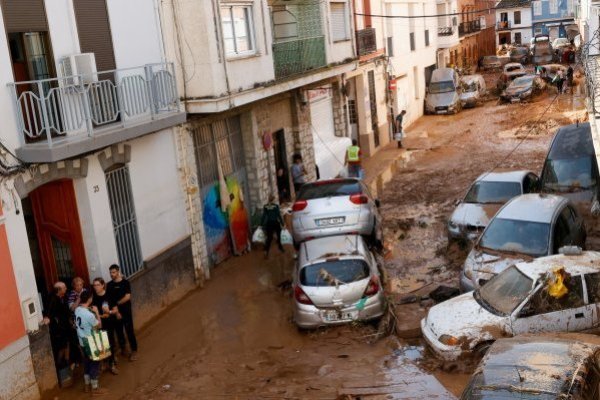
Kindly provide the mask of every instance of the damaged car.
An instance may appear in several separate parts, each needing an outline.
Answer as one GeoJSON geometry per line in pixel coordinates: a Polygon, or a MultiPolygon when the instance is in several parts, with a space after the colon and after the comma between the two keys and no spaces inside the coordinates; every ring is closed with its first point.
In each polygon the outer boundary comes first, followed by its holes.
{"type": "Polygon", "coordinates": [[[521,63],[512,62],[505,65],[503,71],[498,80],[497,85],[498,89],[501,90],[505,89],[512,81],[519,77],[527,75],[527,72],[521,63]]]}
{"type": "Polygon", "coordinates": [[[527,335],[512,338],[500,339],[493,344],[473,374],[461,397],[461,400],[481,400],[505,398],[516,399],[552,399],[595,400],[599,398],[600,366],[599,354],[600,348],[600,339],[597,335],[566,333],[557,334],[527,335]]]}
{"type": "Polygon", "coordinates": [[[473,75],[468,75],[460,77],[460,82],[462,87],[462,91],[460,95],[460,98],[463,108],[474,107],[480,102],[487,93],[485,80],[482,75],[477,74],[473,75]]]}
{"type": "Polygon", "coordinates": [[[348,323],[354,321],[366,321],[380,319],[386,310],[386,302],[378,263],[376,258],[369,250],[363,238],[358,235],[342,235],[315,239],[303,242],[300,246],[292,283],[294,292],[293,309],[294,321],[300,329],[312,329],[324,326],[348,323]]]}
{"type": "Polygon", "coordinates": [[[536,192],[538,188],[538,178],[532,171],[508,171],[506,172],[493,172],[481,174],[470,187],[465,196],[457,205],[448,222],[447,228],[449,241],[458,240],[475,241],[480,235],[501,206],[514,197],[526,193],[536,192]]]}
{"type": "Polygon", "coordinates": [[[517,262],[558,253],[559,248],[570,245],[585,247],[586,233],[584,223],[572,203],[564,197],[545,194],[525,194],[514,198],[506,203],[493,218],[466,258],[460,276],[460,290],[465,292],[478,288],[486,283],[495,275],[517,262]]]}
{"type": "Polygon", "coordinates": [[[568,247],[562,250],[568,254],[554,255],[512,265],[490,280],[486,285],[475,291],[463,294],[432,307],[420,324],[424,338],[435,353],[443,359],[454,360],[465,354],[483,354],[495,340],[527,333],[560,332],[579,332],[597,330],[600,326],[596,311],[600,305],[600,252],[584,252],[575,247],[568,247]]]}
{"type": "Polygon", "coordinates": [[[514,103],[526,100],[531,98],[545,88],[546,84],[538,75],[526,75],[514,79],[502,93],[500,97],[503,101],[514,103]]]}

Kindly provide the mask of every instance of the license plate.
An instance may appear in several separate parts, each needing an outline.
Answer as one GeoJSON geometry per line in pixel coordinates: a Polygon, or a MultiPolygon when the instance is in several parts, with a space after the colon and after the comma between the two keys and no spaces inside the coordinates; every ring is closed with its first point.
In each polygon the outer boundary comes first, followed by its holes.
{"type": "Polygon", "coordinates": [[[322,312],[322,319],[326,322],[332,322],[348,320],[356,320],[358,317],[358,311],[352,311],[342,312],[335,310],[327,310],[322,312]]]}
{"type": "Polygon", "coordinates": [[[438,114],[446,114],[449,112],[445,110],[439,110],[435,112],[438,114]]]}
{"type": "Polygon", "coordinates": [[[336,218],[331,218],[321,219],[315,220],[317,226],[322,227],[338,225],[343,224],[345,221],[345,217],[334,217],[336,218]]]}

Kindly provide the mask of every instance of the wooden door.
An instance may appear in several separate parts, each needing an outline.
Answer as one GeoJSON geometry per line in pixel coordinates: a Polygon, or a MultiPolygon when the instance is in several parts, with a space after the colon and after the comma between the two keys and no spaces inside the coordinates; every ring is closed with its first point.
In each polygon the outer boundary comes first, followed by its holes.
{"type": "Polygon", "coordinates": [[[60,280],[70,286],[72,278],[79,276],[89,283],[89,278],[78,213],[72,180],[61,180],[46,184],[37,189],[30,194],[30,198],[38,236],[40,255],[48,288],[50,291],[55,282],[60,280]]]}

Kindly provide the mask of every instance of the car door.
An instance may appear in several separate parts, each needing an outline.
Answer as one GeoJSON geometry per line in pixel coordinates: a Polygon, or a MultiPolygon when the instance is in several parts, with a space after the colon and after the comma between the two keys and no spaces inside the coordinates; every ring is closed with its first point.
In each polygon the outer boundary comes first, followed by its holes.
{"type": "Polygon", "coordinates": [[[588,302],[592,310],[593,314],[593,325],[592,329],[596,330],[600,330],[600,315],[597,308],[600,308],[600,272],[598,273],[592,273],[584,274],[584,279],[588,302]]]}
{"type": "Polygon", "coordinates": [[[591,329],[594,323],[592,307],[585,304],[583,292],[582,275],[576,275],[569,278],[564,283],[568,290],[566,294],[559,298],[551,297],[548,284],[541,285],[513,319],[512,324],[513,335],[529,333],[552,332],[576,332],[591,329]]]}

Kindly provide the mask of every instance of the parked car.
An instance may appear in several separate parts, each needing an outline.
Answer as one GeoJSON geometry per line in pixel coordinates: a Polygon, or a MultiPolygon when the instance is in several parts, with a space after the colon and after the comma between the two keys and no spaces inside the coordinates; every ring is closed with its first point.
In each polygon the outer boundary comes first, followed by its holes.
{"type": "Polygon", "coordinates": [[[297,326],[304,329],[310,329],[322,326],[346,323],[359,320],[366,321],[380,318],[385,310],[385,298],[380,275],[376,259],[369,250],[363,238],[358,235],[341,235],[337,236],[319,238],[304,242],[300,245],[297,264],[293,276],[294,304],[294,320],[297,326]]]}
{"type": "Polygon", "coordinates": [[[541,91],[546,85],[544,81],[539,76],[533,75],[526,75],[514,79],[502,93],[500,97],[502,100],[510,102],[518,102],[529,99],[533,96],[541,91]]]}
{"type": "Polygon", "coordinates": [[[599,399],[600,361],[597,356],[600,349],[600,339],[597,335],[566,333],[564,334],[527,335],[512,338],[500,339],[492,345],[472,376],[461,396],[461,400],[487,400],[503,398],[516,399],[550,399],[595,400],[599,399]]]}
{"type": "Polygon", "coordinates": [[[564,126],[559,128],[552,141],[544,165],[541,176],[541,190],[545,193],[551,193],[563,196],[571,200],[578,209],[582,215],[586,217],[598,189],[599,175],[589,122],[564,126]]]}
{"type": "Polygon", "coordinates": [[[545,35],[537,35],[531,39],[531,44],[530,48],[532,57],[531,58],[532,62],[537,65],[552,62],[554,57],[554,53],[550,41],[549,36],[545,35]]]}
{"type": "Polygon", "coordinates": [[[596,330],[600,327],[600,320],[595,313],[600,304],[600,253],[578,251],[571,255],[558,255],[539,258],[530,262],[516,263],[503,271],[478,290],[460,295],[432,307],[425,318],[421,320],[421,327],[424,337],[434,352],[442,358],[452,360],[469,353],[484,353],[494,340],[529,333],[556,332],[578,332],[596,330]],[[561,295],[557,294],[555,287],[559,274],[562,278],[561,295]]]}
{"type": "Polygon", "coordinates": [[[454,69],[448,68],[441,68],[433,70],[425,100],[425,114],[445,114],[458,113],[462,108],[462,104],[460,98],[461,90],[458,73],[454,69]]]}
{"type": "Polygon", "coordinates": [[[552,63],[554,64],[548,64],[542,65],[543,69],[544,67],[546,72],[545,78],[544,78],[546,82],[551,83],[559,70],[562,70],[563,74],[563,77],[566,77],[567,67],[560,64],[552,63]]]}
{"type": "Polygon", "coordinates": [[[380,245],[382,240],[382,226],[380,214],[378,210],[379,200],[372,197],[366,185],[358,179],[350,178],[325,180],[308,183],[302,186],[292,207],[292,234],[296,245],[305,240],[318,237],[345,234],[354,232],[368,237],[372,244],[380,245]]]}
{"type": "Polygon", "coordinates": [[[571,46],[571,43],[568,38],[556,38],[552,43],[552,48],[555,50],[560,48],[567,47],[571,46]]]}
{"type": "Polygon", "coordinates": [[[514,198],[506,203],[492,219],[466,258],[460,276],[460,289],[465,292],[472,290],[484,285],[494,276],[516,262],[558,253],[559,248],[569,245],[585,247],[586,234],[583,220],[570,201],[563,197],[545,194],[525,194],[514,198]]]}
{"type": "Polygon", "coordinates": [[[529,64],[530,54],[529,48],[525,47],[516,47],[512,49],[511,49],[509,54],[511,63],[512,62],[520,63],[524,65],[529,64]]]}
{"type": "Polygon", "coordinates": [[[501,69],[503,66],[511,61],[510,57],[506,56],[484,56],[481,61],[481,68],[484,70],[490,70],[501,69]]]}
{"type": "Polygon", "coordinates": [[[464,240],[473,241],[477,239],[501,206],[514,197],[526,193],[536,192],[538,188],[538,178],[532,171],[523,171],[497,172],[485,173],[479,176],[471,186],[450,217],[447,227],[449,240],[464,240]]]}
{"type": "Polygon", "coordinates": [[[475,107],[477,104],[487,93],[485,80],[480,74],[476,74],[474,75],[467,75],[460,78],[462,89],[460,96],[462,107],[475,107]]]}
{"type": "Polygon", "coordinates": [[[527,75],[527,72],[523,66],[519,63],[509,63],[504,66],[503,71],[499,78],[497,82],[497,87],[500,91],[504,89],[515,79],[527,75]]]}

